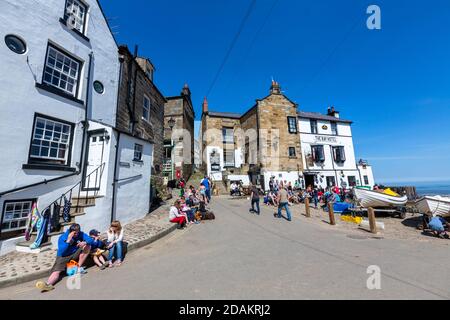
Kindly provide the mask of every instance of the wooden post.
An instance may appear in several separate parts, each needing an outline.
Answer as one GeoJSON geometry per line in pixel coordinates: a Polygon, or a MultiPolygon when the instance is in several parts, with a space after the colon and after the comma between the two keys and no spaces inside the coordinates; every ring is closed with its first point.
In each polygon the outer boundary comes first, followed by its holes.
{"type": "Polygon", "coordinates": [[[331,226],[332,225],[336,225],[334,211],[334,204],[330,202],[329,201],[328,206],[329,216],[331,226]]]}
{"type": "Polygon", "coordinates": [[[373,208],[369,207],[371,208],[368,208],[368,215],[370,228],[370,232],[376,234],[377,234],[377,228],[375,216],[375,212],[373,208]]]}
{"type": "Polygon", "coordinates": [[[310,201],[308,197],[306,197],[305,200],[305,205],[306,217],[310,218],[311,217],[310,212],[310,201]]]}

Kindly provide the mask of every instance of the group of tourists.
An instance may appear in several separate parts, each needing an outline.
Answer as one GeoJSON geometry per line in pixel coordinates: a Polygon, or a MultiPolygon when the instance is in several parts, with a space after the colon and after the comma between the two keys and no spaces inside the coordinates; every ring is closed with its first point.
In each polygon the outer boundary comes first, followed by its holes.
{"type": "MultiPolygon", "coordinates": [[[[353,196],[351,190],[334,186],[326,189],[309,186],[305,189],[302,188],[298,179],[293,185],[291,182],[275,180],[272,176],[269,182],[269,191],[265,192],[263,196],[263,200],[265,205],[278,208],[278,212],[274,216],[281,218],[283,208],[287,214],[287,220],[291,221],[291,214],[289,208],[290,205],[304,203],[308,199],[313,204],[316,209],[320,206],[325,209],[328,203],[333,203],[345,201],[349,201],[353,196]]],[[[255,185],[251,185],[251,207],[250,212],[260,214],[260,209],[259,205],[260,201],[260,192],[255,185]]]]}
{"type": "Polygon", "coordinates": [[[206,206],[211,203],[211,196],[212,180],[206,175],[201,181],[198,189],[191,185],[186,189],[184,189],[185,183],[183,179],[180,183],[180,197],[176,199],[169,211],[169,218],[170,222],[178,224],[178,229],[182,229],[193,224],[199,224],[201,220],[211,220],[215,218],[213,213],[207,210],[206,206]]]}
{"type": "Polygon", "coordinates": [[[44,292],[53,290],[56,283],[60,281],[63,272],[67,272],[67,275],[81,274],[87,273],[86,268],[87,258],[91,258],[101,271],[107,268],[118,267],[122,264],[123,258],[123,246],[124,230],[119,221],[113,221],[110,226],[104,238],[102,238],[99,231],[93,229],[87,234],[81,231],[80,225],[75,223],[70,226],[68,230],[59,237],[57,254],[55,262],[51,270],[51,274],[46,282],[40,281],[35,284],[37,288],[44,292]],[[72,271],[69,273],[69,265],[72,271]]]}

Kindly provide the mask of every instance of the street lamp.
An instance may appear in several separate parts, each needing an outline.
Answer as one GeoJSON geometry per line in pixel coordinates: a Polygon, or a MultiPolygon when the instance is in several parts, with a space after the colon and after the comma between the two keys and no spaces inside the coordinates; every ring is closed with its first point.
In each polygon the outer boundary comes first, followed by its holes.
{"type": "Polygon", "coordinates": [[[173,180],[174,176],[174,167],[173,169],[174,163],[174,147],[172,133],[174,127],[176,123],[176,121],[172,118],[170,118],[168,122],[169,127],[171,131],[171,180],[173,180]]]}

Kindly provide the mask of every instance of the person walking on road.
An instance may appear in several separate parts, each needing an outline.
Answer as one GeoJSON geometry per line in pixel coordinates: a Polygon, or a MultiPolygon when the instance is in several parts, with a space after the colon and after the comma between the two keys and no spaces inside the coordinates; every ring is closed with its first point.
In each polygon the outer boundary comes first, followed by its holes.
{"type": "Polygon", "coordinates": [[[258,215],[260,215],[260,197],[258,187],[257,189],[256,185],[251,184],[251,209],[250,211],[255,213],[258,215]],[[256,211],[255,208],[255,204],[256,206],[256,211]]]}
{"type": "Polygon", "coordinates": [[[280,187],[280,191],[278,193],[278,200],[279,204],[278,209],[278,214],[274,214],[274,216],[278,218],[282,218],[282,209],[284,208],[286,211],[287,215],[287,219],[288,221],[292,221],[291,212],[290,214],[288,199],[288,193],[283,184],[281,183],[280,187]]]}

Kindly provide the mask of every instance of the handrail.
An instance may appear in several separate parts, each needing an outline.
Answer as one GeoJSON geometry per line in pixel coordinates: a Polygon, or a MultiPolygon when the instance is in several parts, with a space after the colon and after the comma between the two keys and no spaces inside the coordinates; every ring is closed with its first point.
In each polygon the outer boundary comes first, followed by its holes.
{"type": "Polygon", "coordinates": [[[75,188],[79,187],[78,192],[78,198],[77,196],[78,201],[75,207],[77,210],[81,207],[79,202],[81,191],[86,191],[85,204],[86,204],[89,197],[89,191],[93,190],[89,188],[90,186],[91,175],[92,176],[95,174],[95,179],[94,196],[98,194],[100,187],[97,188],[97,182],[101,180],[105,163],[103,163],[88,175],[81,180],[79,182],[66,192],[64,193],[54,201],[51,202],[42,212],[44,212],[49,209],[56,203],[61,209],[62,205],[63,198],[68,198],[69,203],[72,200],[75,188]],[[88,184],[87,188],[85,188],[85,182],[87,178],[88,184]],[[98,175],[100,172],[100,180],[98,180],[98,175]]]}

